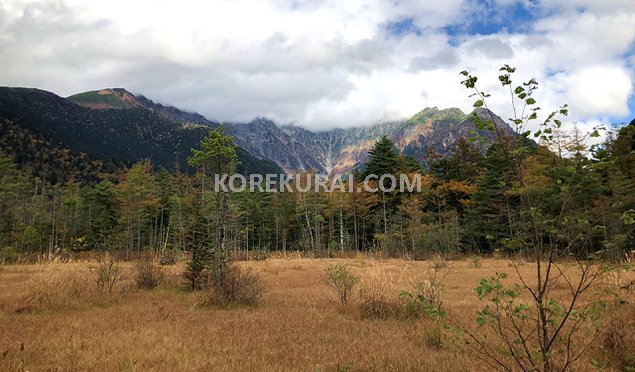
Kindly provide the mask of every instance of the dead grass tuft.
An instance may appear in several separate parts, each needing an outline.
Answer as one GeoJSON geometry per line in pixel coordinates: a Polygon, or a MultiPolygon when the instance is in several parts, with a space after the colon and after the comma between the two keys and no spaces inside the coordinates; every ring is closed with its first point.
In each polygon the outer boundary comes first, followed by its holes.
{"type": "Polygon", "coordinates": [[[624,304],[622,309],[620,309],[604,331],[600,340],[604,354],[604,358],[610,366],[625,371],[631,371],[635,370],[635,307],[631,304],[624,304]]]}

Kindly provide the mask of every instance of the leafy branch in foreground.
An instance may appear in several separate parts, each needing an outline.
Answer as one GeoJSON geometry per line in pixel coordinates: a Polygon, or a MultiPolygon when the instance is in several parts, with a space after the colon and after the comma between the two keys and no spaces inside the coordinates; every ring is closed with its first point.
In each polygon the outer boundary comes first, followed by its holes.
{"type": "MultiPolygon", "coordinates": [[[[540,109],[533,95],[539,84],[534,78],[514,88],[512,78],[515,68],[505,65],[500,70],[499,80],[503,89],[509,89],[513,115],[509,120],[513,124],[515,135],[508,134],[498,125],[492,112],[486,104],[490,94],[477,89],[478,78],[467,71],[460,72],[465,77],[461,84],[473,92],[469,97],[475,97],[473,119],[477,129],[495,132],[504,161],[509,168],[514,186],[513,192],[520,197],[519,227],[512,237],[501,242],[508,249],[524,248],[530,252],[535,264],[535,271],[530,276],[522,272],[512,259],[511,263],[518,281],[511,285],[506,284],[507,274],[502,272],[481,281],[476,289],[479,299],[488,303],[477,315],[476,322],[481,327],[489,327],[496,336],[494,341],[467,328],[459,326],[469,340],[469,344],[478,357],[497,370],[509,371],[513,370],[568,371],[583,357],[603,327],[605,315],[611,297],[600,285],[608,267],[596,261],[592,255],[593,231],[602,230],[603,224],[585,211],[570,213],[569,206],[584,178],[578,175],[583,167],[568,167],[569,177],[558,185],[563,197],[545,204],[543,199],[548,197],[547,189],[534,185],[528,162],[537,145],[530,138],[538,139],[539,145],[548,148],[560,139],[553,134],[562,129],[561,117],[568,115],[568,106],[564,105],[547,115],[543,122],[537,122],[540,109]],[[530,130],[534,126],[539,128],[534,131],[530,130]]],[[[598,127],[584,138],[597,137],[602,128],[598,127]]],[[[584,147],[581,140],[577,144],[579,149],[584,147]]],[[[566,162],[559,153],[561,164],[566,162]]]]}

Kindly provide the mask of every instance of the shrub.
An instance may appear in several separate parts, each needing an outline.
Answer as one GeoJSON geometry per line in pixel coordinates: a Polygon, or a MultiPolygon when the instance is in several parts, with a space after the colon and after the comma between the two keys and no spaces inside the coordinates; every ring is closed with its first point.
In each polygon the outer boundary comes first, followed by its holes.
{"type": "Polygon", "coordinates": [[[422,282],[418,283],[412,291],[401,291],[400,296],[400,300],[404,311],[404,315],[408,317],[419,317],[424,314],[432,318],[446,315],[442,309],[442,295],[443,283],[447,274],[443,276],[439,276],[437,270],[432,270],[428,275],[428,279],[422,282]]]}
{"type": "Polygon", "coordinates": [[[190,260],[183,275],[185,279],[190,285],[192,290],[200,290],[206,288],[210,280],[210,274],[206,267],[209,265],[209,256],[203,247],[196,246],[192,253],[192,255],[190,260]]]}
{"type": "Polygon", "coordinates": [[[0,264],[2,264],[9,263],[7,264],[16,263],[20,258],[20,253],[15,247],[11,246],[7,246],[5,247],[0,249],[0,264]]]}
{"type": "Polygon", "coordinates": [[[416,319],[425,315],[431,318],[445,317],[445,313],[442,309],[442,296],[443,283],[447,274],[440,277],[435,269],[429,272],[428,279],[415,285],[413,289],[397,291],[394,287],[395,283],[391,283],[392,278],[377,278],[361,289],[359,293],[358,309],[362,318],[385,319],[389,318],[406,319],[416,319]]]}
{"type": "Polygon", "coordinates": [[[447,261],[444,257],[439,254],[436,254],[432,259],[432,268],[435,270],[440,270],[447,267],[448,266],[448,262],[447,261]]]}
{"type": "Polygon", "coordinates": [[[94,274],[94,280],[100,293],[112,293],[118,283],[122,278],[122,271],[118,261],[110,254],[97,257],[97,267],[91,267],[91,270],[94,274]]]}
{"type": "Polygon", "coordinates": [[[38,265],[37,270],[30,276],[28,288],[23,296],[19,301],[8,308],[17,313],[25,311],[50,309],[73,308],[96,304],[105,305],[114,300],[120,299],[127,294],[133,283],[128,283],[122,275],[118,275],[113,289],[109,292],[105,283],[102,287],[95,285],[87,285],[87,283],[96,282],[98,269],[92,266],[56,263],[51,263],[44,265],[38,265]]]}
{"type": "Polygon", "coordinates": [[[432,349],[438,349],[442,348],[443,344],[443,330],[441,326],[436,324],[426,329],[425,338],[425,342],[428,347],[432,349]]]}
{"type": "Polygon", "coordinates": [[[155,288],[160,285],[163,279],[163,272],[161,268],[155,264],[151,258],[145,258],[140,260],[135,264],[134,271],[134,278],[136,283],[138,287],[146,289],[151,289],[155,288]]]}
{"type": "Polygon", "coordinates": [[[330,284],[336,291],[342,304],[347,304],[351,296],[353,288],[359,279],[350,271],[349,271],[346,265],[340,264],[335,264],[326,269],[327,276],[330,284]]]}
{"type": "Polygon", "coordinates": [[[169,251],[162,254],[159,260],[159,264],[162,266],[171,266],[176,264],[177,260],[176,255],[174,252],[169,251]]]}
{"type": "Polygon", "coordinates": [[[261,300],[264,289],[260,278],[249,270],[236,265],[229,265],[225,274],[221,280],[211,286],[209,299],[207,303],[213,305],[227,307],[239,305],[254,306],[258,305],[259,301],[261,300]]]}

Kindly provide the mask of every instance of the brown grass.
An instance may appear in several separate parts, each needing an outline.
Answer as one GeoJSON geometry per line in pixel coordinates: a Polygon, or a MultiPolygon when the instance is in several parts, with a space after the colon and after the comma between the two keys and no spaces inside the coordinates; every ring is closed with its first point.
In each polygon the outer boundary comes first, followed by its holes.
{"type": "MultiPolygon", "coordinates": [[[[364,319],[358,314],[359,293],[355,293],[349,305],[343,308],[325,278],[324,270],[331,265],[344,262],[360,279],[359,286],[390,297],[427,279],[434,263],[430,261],[376,260],[359,257],[347,259],[311,259],[283,258],[239,263],[259,275],[266,290],[259,306],[233,309],[205,308],[199,306],[202,294],[189,292],[182,282],[183,263],[164,267],[164,280],[158,288],[148,291],[136,289],[132,263],[123,264],[124,277],[113,294],[105,295],[96,291],[88,262],[62,263],[0,267],[0,370],[184,370],[335,371],[348,365],[355,371],[428,371],[483,370],[484,366],[454,341],[452,334],[431,319],[364,319]]],[[[444,307],[453,319],[466,324],[474,324],[475,312],[483,306],[474,293],[474,288],[482,277],[490,277],[495,271],[513,273],[506,260],[482,259],[480,267],[470,267],[470,260],[448,262],[443,297],[444,307]]],[[[534,266],[528,263],[519,268],[529,276],[534,266]]],[[[575,369],[592,370],[590,363],[584,362],[575,369]]]]}

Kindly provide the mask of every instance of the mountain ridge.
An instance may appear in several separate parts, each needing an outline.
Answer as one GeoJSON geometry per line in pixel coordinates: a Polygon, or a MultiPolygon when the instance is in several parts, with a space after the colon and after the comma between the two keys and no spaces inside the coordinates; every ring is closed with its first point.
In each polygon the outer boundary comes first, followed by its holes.
{"type": "MultiPolygon", "coordinates": [[[[489,145],[495,140],[495,133],[483,130],[476,130],[472,121],[472,115],[464,113],[458,108],[439,109],[435,107],[427,107],[406,120],[378,123],[365,127],[338,128],[321,131],[313,131],[294,125],[277,125],[271,120],[260,117],[248,123],[232,123],[224,124],[228,132],[234,136],[235,142],[257,156],[273,160],[288,172],[313,169],[326,173],[344,173],[356,168],[366,160],[368,152],[373,147],[375,142],[384,135],[390,138],[401,153],[413,157],[426,166],[429,150],[444,155],[448,153],[454,143],[460,139],[472,136],[475,132],[484,137],[489,145]]],[[[510,134],[512,130],[500,117],[492,113],[497,124],[510,134]]],[[[475,110],[481,117],[485,116],[485,109],[475,110]]]]}
{"type": "MultiPolygon", "coordinates": [[[[222,124],[228,134],[232,135],[237,148],[253,156],[252,162],[271,161],[288,173],[307,170],[315,170],[321,173],[344,173],[357,168],[367,159],[368,153],[378,139],[385,135],[392,140],[400,153],[411,156],[425,166],[430,152],[447,155],[455,142],[462,138],[471,137],[475,132],[485,138],[486,142],[482,147],[483,152],[495,139],[495,133],[475,129],[471,116],[456,108],[426,107],[407,119],[362,126],[313,131],[293,124],[279,125],[266,117],[258,117],[247,123],[230,122],[222,124]]],[[[91,111],[96,116],[101,112],[117,117],[123,112],[149,112],[157,123],[177,123],[180,130],[200,131],[218,127],[221,123],[194,112],[188,112],[169,105],[156,103],[142,94],[135,95],[123,88],[107,88],[70,95],[66,100],[91,111]]],[[[494,114],[495,122],[511,134],[511,128],[499,117],[494,114]]],[[[485,109],[476,109],[481,116],[485,116],[485,109]]],[[[163,158],[159,163],[165,163],[169,159],[163,158]]],[[[143,138],[147,142],[153,138],[143,138]]]]}
{"type": "MultiPolygon", "coordinates": [[[[130,164],[139,160],[148,158],[159,168],[188,170],[186,160],[191,153],[191,149],[199,146],[200,142],[210,131],[210,126],[191,123],[170,119],[168,115],[159,115],[158,108],[153,110],[143,106],[144,101],[124,90],[111,91],[120,93],[120,98],[109,93],[106,106],[97,101],[82,105],[44,90],[33,88],[0,87],[0,120],[5,120],[14,124],[21,130],[36,134],[41,142],[55,143],[74,152],[88,154],[90,159],[103,159],[109,164],[130,164]]],[[[278,172],[282,170],[273,162],[252,156],[248,151],[237,146],[236,150],[240,163],[238,169],[239,173],[262,173],[278,172]]],[[[24,154],[28,149],[13,146],[2,150],[15,154],[17,158],[38,159],[34,154],[24,154]]]]}

